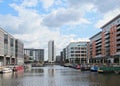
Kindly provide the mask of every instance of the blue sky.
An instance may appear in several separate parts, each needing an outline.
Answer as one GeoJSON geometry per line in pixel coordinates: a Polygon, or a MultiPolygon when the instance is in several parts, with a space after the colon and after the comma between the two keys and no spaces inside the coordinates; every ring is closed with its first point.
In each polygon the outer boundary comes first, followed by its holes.
{"type": "Polygon", "coordinates": [[[120,0],[100,0],[102,1],[96,0],[0,0],[0,27],[1,27],[8,32],[12,34],[17,38],[21,39],[24,43],[25,48],[44,48],[46,52],[45,57],[47,60],[47,51],[48,41],[51,40],[55,40],[57,54],[72,41],[85,41],[100,31],[101,31],[100,27],[119,14],[120,14],[120,0]]]}

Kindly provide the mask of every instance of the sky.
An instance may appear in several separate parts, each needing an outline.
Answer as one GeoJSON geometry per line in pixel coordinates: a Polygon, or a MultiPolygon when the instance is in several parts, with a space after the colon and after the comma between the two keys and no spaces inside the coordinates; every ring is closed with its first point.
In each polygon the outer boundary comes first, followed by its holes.
{"type": "Polygon", "coordinates": [[[113,18],[119,14],[120,14],[120,0],[0,0],[0,27],[2,28],[14,36],[14,37],[19,39],[23,41],[25,49],[26,48],[36,48],[45,49],[45,60],[47,60],[48,56],[47,57],[48,46],[48,42],[49,40],[53,40],[55,41],[56,49],[56,54],[59,55],[59,52],[71,42],[76,41],[85,41],[100,31],[101,31],[100,27],[101,27],[113,18]]]}

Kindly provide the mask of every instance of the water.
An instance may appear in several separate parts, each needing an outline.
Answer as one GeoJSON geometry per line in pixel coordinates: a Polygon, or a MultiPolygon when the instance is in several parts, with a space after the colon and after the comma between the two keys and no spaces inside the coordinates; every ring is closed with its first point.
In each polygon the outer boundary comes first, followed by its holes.
{"type": "Polygon", "coordinates": [[[100,74],[87,71],[86,72],[82,72],[79,70],[77,70],[69,68],[58,66],[47,66],[49,67],[45,67],[33,68],[32,70],[22,73],[24,72],[20,72],[5,74],[0,74],[0,86],[119,86],[120,84],[120,75],[114,74],[100,74]]]}

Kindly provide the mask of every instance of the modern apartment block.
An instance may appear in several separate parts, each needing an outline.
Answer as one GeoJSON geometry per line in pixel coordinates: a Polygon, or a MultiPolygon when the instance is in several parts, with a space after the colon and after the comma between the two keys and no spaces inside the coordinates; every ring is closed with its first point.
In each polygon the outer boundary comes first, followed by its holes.
{"type": "MultiPolygon", "coordinates": [[[[0,29],[0,65],[5,65],[16,64],[20,64],[16,62],[18,62],[17,59],[18,58],[20,57],[17,57],[16,58],[16,54],[18,56],[19,52],[16,53],[16,49],[16,45],[19,45],[15,42],[16,40],[12,35],[8,33],[4,30],[1,28],[0,29]]],[[[20,51],[19,46],[17,49],[19,49],[20,51]]],[[[22,41],[21,44],[23,45],[22,41]]],[[[24,57],[22,57],[19,58],[23,58],[24,57]]],[[[22,52],[21,54],[23,54],[22,52]]]]}
{"type": "Polygon", "coordinates": [[[27,56],[28,57],[28,61],[39,61],[43,62],[44,60],[44,49],[35,49],[29,48],[25,48],[24,51],[24,56],[27,56]]]}
{"type": "Polygon", "coordinates": [[[62,52],[61,50],[60,55],[60,63],[63,64],[64,62],[63,50],[62,52]]]}
{"type": "Polygon", "coordinates": [[[67,57],[70,63],[74,63],[83,64],[87,63],[87,44],[90,42],[84,42],[80,41],[82,42],[71,42],[67,47],[67,52],[66,50],[67,57]]]}
{"type": "Polygon", "coordinates": [[[49,63],[53,63],[54,62],[56,57],[55,48],[54,41],[52,40],[48,42],[48,61],[49,63]]]}
{"type": "Polygon", "coordinates": [[[67,62],[68,62],[67,53],[67,48],[65,48],[60,52],[61,64],[67,62]]]}
{"type": "Polygon", "coordinates": [[[90,38],[90,42],[89,46],[90,44],[88,51],[89,49],[89,53],[90,53],[88,57],[91,58],[92,58],[92,62],[98,62],[103,63],[107,62],[112,63],[117,63],[119,62],[120,54],[120,14],[114,18],[103,26],[101,27],[102,31],[90,38]]]}
{"type": "Polygon", "coordinates": [[[90,42],[88,46],[88,56],[90,60],[89,59],[90,63],[96,63],[97,62],[98,64],[98,60],[102,58],[98,58],[100,57],[104,57],[104,52],[101,52],[105,50],[102,50],[103,45],[102,47],[102,32],[100,32],[94,35],[94,36],[90,38],[90,42]]]}

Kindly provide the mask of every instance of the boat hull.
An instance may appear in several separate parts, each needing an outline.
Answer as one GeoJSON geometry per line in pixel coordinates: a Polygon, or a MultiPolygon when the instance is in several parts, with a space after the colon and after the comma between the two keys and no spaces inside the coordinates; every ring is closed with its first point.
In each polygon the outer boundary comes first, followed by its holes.
{"type": "Polygon", "coordinates": [[[90,69],[91,72],[97,72],[98,71],[98,67],[96,66],[92,66],[90,69]]]}

